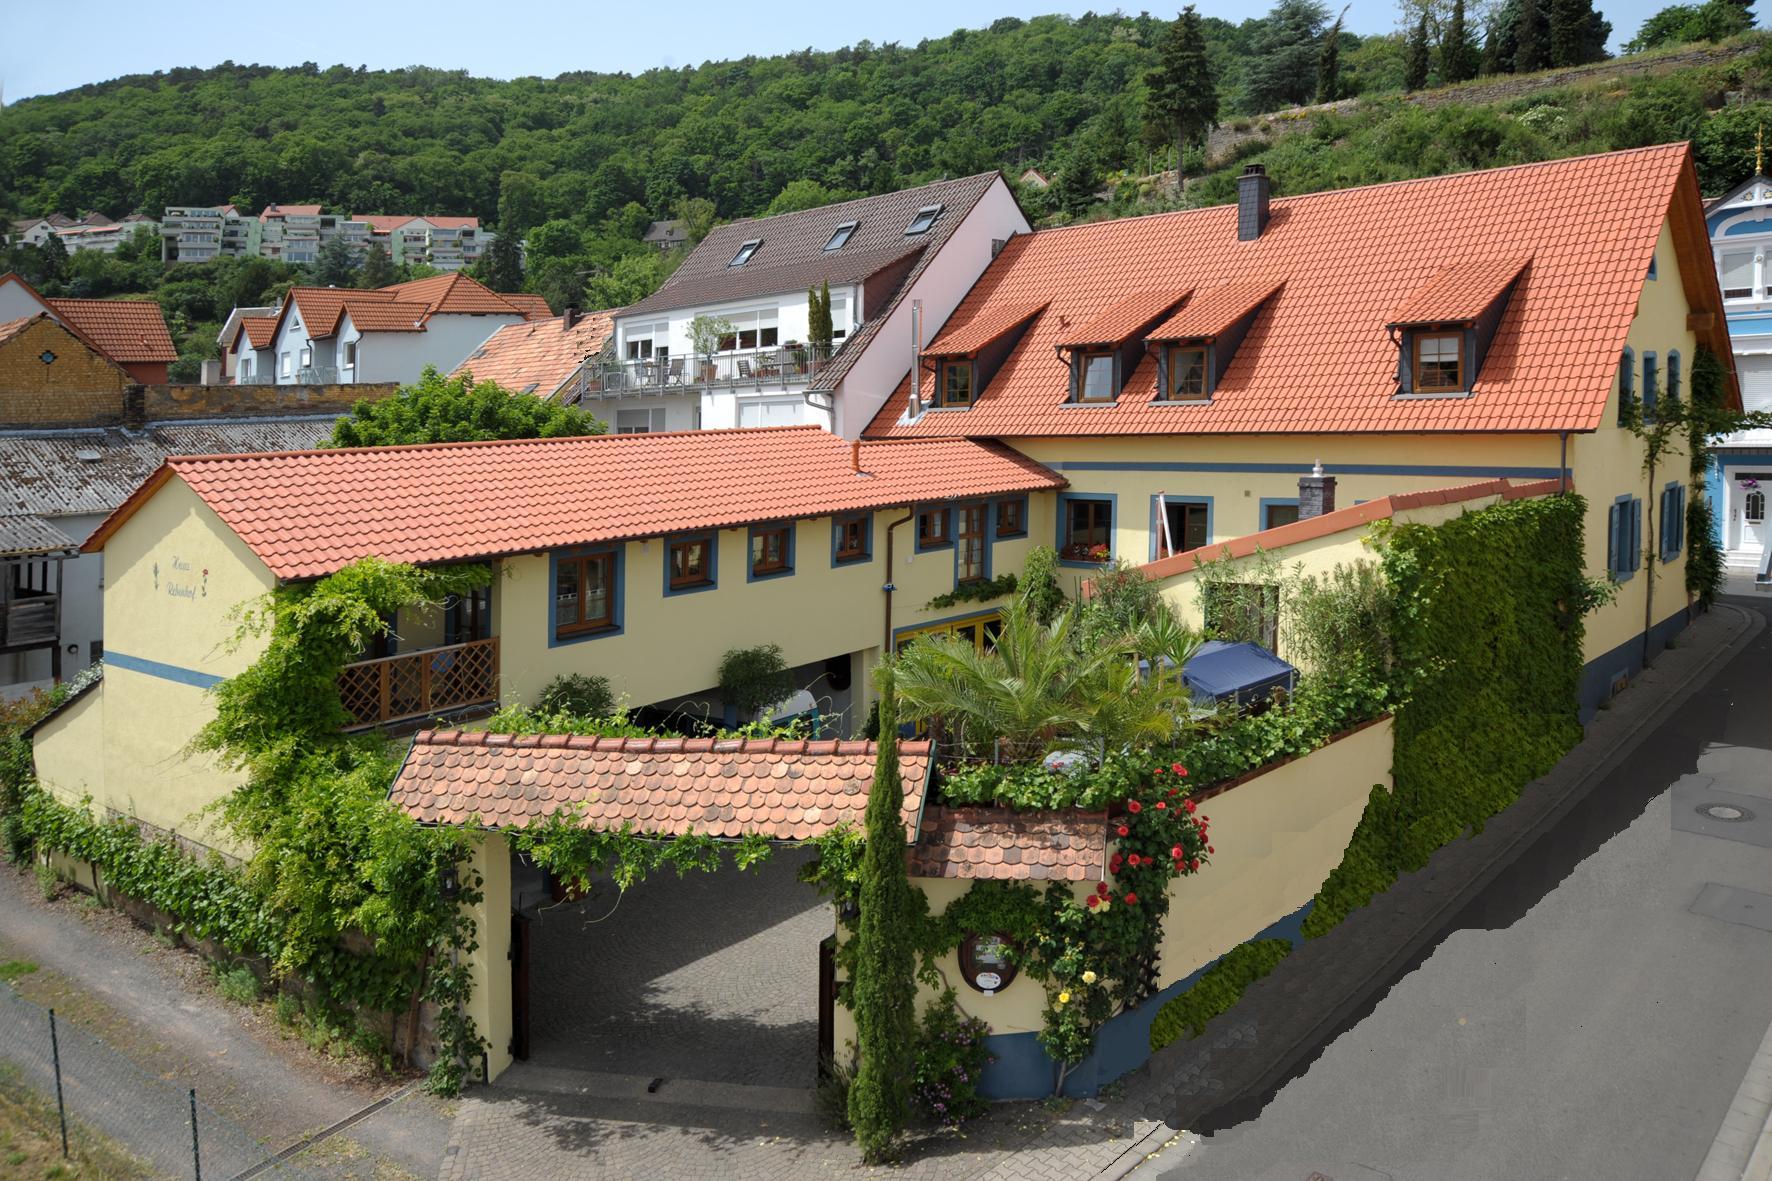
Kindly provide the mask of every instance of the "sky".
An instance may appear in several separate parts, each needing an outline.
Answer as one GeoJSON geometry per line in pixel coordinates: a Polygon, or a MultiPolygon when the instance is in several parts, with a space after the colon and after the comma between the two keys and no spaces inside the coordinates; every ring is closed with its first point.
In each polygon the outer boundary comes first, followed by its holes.
{"type": "MultiPolygon", "coordinates": [[[[315,0],[299,5],[200,6],[177,13],[121,0],[82,0],[72,38],[8,36],[0,47],[0,82],[6,102],[126,75],[185,66],[211,67],[225,60],[284,66],[309,62],[378,68],[425,65],[502,78],[583,70],[630,72],[805,48],[834,49],[860,41],[914,43],[1011,15],[1025,17],[1058,11],[1080,13],[1092,7],[1053,1],[1017,5],[1008,0],[900,0],[887,4],[832,5],[826,0],[778,0],[772,5],[738,9],[704,0],[680,0],[661,9],[648,4],[529,4],[513,10],[466,0],[434,0],[408,8],[315,0]]],[[[1352,0],[1347,18],[1350,30],[1364,34],[1391,31],[1399,22],[1396,0],[1352,0]]],[[[1598,0],[1614,27],[1614,45],[1631,37],[1645,18],[1670,0],[1598,0]]],[[[1196,0],[1199,12],[1238,22],[1264,11],[1272,0],[1196,0]]],[[[1153,14],[1173,18],[1169,7],[1151,7],[1153,14]]]]}

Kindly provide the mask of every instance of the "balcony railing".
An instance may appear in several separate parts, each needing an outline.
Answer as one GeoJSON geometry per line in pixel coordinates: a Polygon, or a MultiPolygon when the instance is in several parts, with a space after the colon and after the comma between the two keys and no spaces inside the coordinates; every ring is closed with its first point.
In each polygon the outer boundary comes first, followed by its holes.
{"type": "Polygon", "coordinates": [[[352,718],[347,731],[435,716],[453,710],[495,702],[499,661],[499,643],[496,637],[357,662],[343,667],[337,682],[342,704],[352,718]]]}
{"type": "MultiPolygon", "coordinates": [[[[57,642],[58,630],[57,595],[33,590],[16,591],[17,597],[0,603],[0,649],[38,645],[53,645],[57,642]]],[[[10,578],[11,570],[5,570],[4,575],[10,578]]]]}
{"type": "Polygon", "coordinates": [[[339,370],[333,366],[303,366],[298,369],[297,376],[297,384],[312,385],[318,385],[337,384],[339,380],[339,370]]]}
{"type": "Polygon", "coordinates": [[[796,345],[757,350],[716,353],[712,358],[693,356],[671,356],[627,361],[598,357],[586,361],[577,378],[579,391],[582,397],[615,397],[687,391],[711,387],[747,388],[783,388],[808,382],[830,361],[835,349],[823,346],[796,345]]]}

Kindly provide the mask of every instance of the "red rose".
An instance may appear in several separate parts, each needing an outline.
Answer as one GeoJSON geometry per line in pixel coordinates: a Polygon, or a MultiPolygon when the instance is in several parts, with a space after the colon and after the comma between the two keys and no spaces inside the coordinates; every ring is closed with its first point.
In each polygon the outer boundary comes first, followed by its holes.
{"type": "Polygon", "coordinates": [[[1104,895],[1109,892],[1109,885],[1104,881],[1099,881],[1096,888],[1097,893],[1104,895]]]}
{"type": "Polygon", "coordinates": [[[1167,806],[1165,801],[1159,800],[1155,803],[1155,807],[1160,810],[1164,810],[1167,806]]]}
{"type": "Polygon", "coordinates": [[[1203,825],[1209,823],[1209,817],[1202,814],[1200,817],[1200,823],[1203,825]]]}
{"type": "Polygon", "coordinates": [[[1198,859],[1195,859],[1190,862],[1190,870],[1196,871],[1200,868],[1200,863],[1198,859]]]}
{"type": "Polygon", "coordinates": [[[1118,836],[1123,838],[1129,836],[1129,827],[1125,825],[1121,825],[1116,829],[1118,836]]]}
{"type": "Polygon", "coordinates": [[[1196,805],[1191,799],[1183,801],[1183,806],[1186,812],[1192,815],[1196,810],[1196,805]]]}
{"type": "Polygon", "coordinates": [[[1142,804],[1136,800],[1130,800],[1127,804],[1128,811],[1134,814],[1141,812],[1142,808],[1142,804]]]}
{"type": "Polygon", "coordinates": [[[1100,899],[1100,895],[1092,894],[1086,899],[1086,905],[1090,908],[1095,908],[1099,905],[1100,899]]]}
{"type": "Polygon", "coordinates": [[[1122,864],[1122,858],[1117,853],[1110,861],[1109,865],[1110,871],[1116,874],[1119,872],[1122,864]]]}
{"type": "Polygon", "coordinates": [[[1128,905],[1136,905],[1138,900],[1136,893],[1128,892],[1124,897],[1123,902],[1128,905]]]}
{"type": "Polygon", "coordinates": [[[1188,774],[1187,769],[1178,762],[1171,766],[1172,772],[1177,775],[1184,776],[1188,774]]]}
{"type": "Polygon", "coordinates": [[[1184,855],[1183,847],[1181,845],[1177,845],[1172,848],[1171,853],[1172,857],[1176,859],[1181,859],[1184,855]]]}
{"type": "Polygon", "coordinates": [[[1207,853],[1211,854],[1215,852],[1214,848],[1208,844],[1207,849],[1207,853]]]}
{"type": "Polygon", "coordinates": [[[1138,854],[1129,854],[1126,862],[1132,867],[1136,868],[1142,862],[1138,854]]]}
{"type": "Polygon", "coordinates": [[[1165,769],[1158,767],[1153,770],[1153,774],[1159,775],[1163,773],[1165,769]]]}

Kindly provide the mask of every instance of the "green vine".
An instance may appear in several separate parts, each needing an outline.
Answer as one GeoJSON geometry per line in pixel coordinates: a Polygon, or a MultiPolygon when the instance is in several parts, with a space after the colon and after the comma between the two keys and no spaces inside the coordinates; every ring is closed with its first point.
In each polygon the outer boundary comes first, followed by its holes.
{"type": "Polygon", "coordinates": [[[1245,942],[1224,955],[1191,986],[1163,1005],[1149,1030],[1149,1045],[1154,1052],[1184,1036],[1199,1037],[1210,1020],[1232,1007],[1250,984],[1268,975],[1293,950],[1291,942],[1282,938],[1245,942]]]}
{"type": "Polygon", "coordinates": [[[948,608],[967,602],[987,602],[1015,593],[1019,584],[1017,575],[1012,571],[991,579],[959,584],[952,590],[932,598],[924,604],[923,610],[928,611],[948,608]]]}

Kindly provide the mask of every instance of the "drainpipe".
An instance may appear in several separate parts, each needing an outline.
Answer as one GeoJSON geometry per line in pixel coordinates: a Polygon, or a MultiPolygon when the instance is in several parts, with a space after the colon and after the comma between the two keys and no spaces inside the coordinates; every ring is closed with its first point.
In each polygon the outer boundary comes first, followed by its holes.
{"type": "Polygon", "coordinates": [[[888,658],[892,650],[892,603],[895,587],[893,582],[894,542],[894,532],[898,527],[911,521],[915,515],[915,504],[905,516],[888,524],[885,531],[885,557],[887,569],[886,580],[883,586],[884,596],[884,631],[882,653],[882,659],[888,658]]]}

